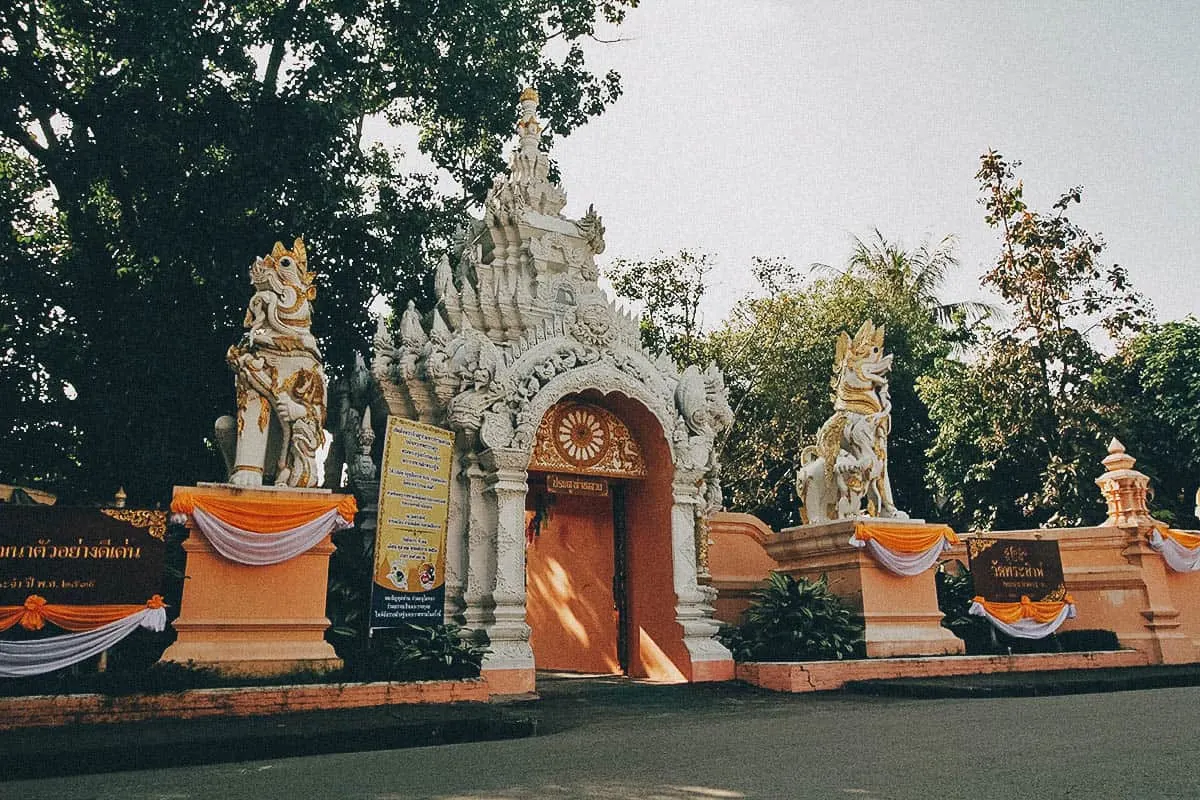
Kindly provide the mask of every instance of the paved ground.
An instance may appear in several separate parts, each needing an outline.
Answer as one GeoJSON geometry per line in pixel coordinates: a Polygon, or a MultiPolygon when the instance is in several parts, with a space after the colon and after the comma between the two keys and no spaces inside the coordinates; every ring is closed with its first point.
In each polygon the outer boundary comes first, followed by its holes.
{"type": "MultiPolygon", "coordinates": [[[[916,699],[838,695],[782,696],[736,685],[664,687],[543,680],[544,700],[536,704],[537,736],[516,739],[0,783],[0,798],[186,799],[335,798],[482,800],[584,798],[588,800],[743,798],[1193,798],[1200,796],[1192,737],[1200,724],[1200,687],[1026,698],[916,699]]],[[[70,752],[48,750],[42,759],[72,759],[70,752]]]]}

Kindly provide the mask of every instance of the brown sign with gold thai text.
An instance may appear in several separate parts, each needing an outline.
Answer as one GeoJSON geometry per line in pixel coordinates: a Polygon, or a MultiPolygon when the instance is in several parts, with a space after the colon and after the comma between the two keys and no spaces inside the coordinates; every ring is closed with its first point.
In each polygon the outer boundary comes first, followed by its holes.
{"type": "Polygon", "coordinates": [[[166,513],[161,511],[0,505],[0,606],[20,606],[31,593],[41,596],[50,604],[84,605],[141,604],[160,591],[164,572],[166,513]]]}
{"type": "Polygon", "coordinates": [[[546,487],[548,492],[558,494],[609,497],[609,484],[608,479],[586,476],[547,474],[546,479],[546,487]]]}
{"type": "Polygon", "coordinates": [[[995,539],[977,537],[967,539],[967,552],[976,595],[992,602],[1019,602],[1023,595],[1036,602],[1063,601],[1066,593],[1058,542],[1053,540],[1013,539],[995,539]]]}

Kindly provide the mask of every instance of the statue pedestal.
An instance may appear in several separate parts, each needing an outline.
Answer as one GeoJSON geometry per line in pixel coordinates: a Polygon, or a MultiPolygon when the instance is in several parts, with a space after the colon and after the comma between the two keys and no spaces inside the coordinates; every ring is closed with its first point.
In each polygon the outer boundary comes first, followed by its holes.
{"type": "MultiPolygon", "coordinates": [[[[189,537],[182,543],[187,557],[180,615],[173,624],[179,637],[164,653],[161,660],[211,667],[230,675],[279,675],[307,669],[326,671],[340,668],[343,664],[323,635],[330,624],[325,612],[329,558],[335,549],[328,536],[303,554],[284,562],[263,567],[238,564],[217,553],[189,515],[188,521],[189,537]]],[[[285,509],[289,501],[311,496],[315,490],[273,489],[244,489],[223,485],[207,485],[199,487],[176,487],[176,493],[184,489],[198,498],[209,496],[235,501],[239,498],[262,500],[265,496],[285,509]]]]}
{"type": "MultiPolygon", "coordinates": [[[[779,571],[796,578],[818,579],[827,574],[830,590],[862,615],[865,627],[864,635],[867,657],[880,657],[964,654],[965,643],[940,625],[943,615],[938,606],[934,569],[909,577],[897,575],[882,567],[868,552],[848,544],[857,523],[851,519],[784,529],[764,545],[767,553],[778,562],[779,571]]],[[[913,526],[925,527],[922,522],[912,521],[913,526]]]]}

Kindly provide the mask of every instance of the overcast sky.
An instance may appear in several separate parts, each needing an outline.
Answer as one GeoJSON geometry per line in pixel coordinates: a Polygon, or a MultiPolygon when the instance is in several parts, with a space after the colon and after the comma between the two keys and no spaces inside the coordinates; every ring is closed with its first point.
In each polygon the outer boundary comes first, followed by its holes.
{"type": "Polygon", "coordinates": [[[600,262],[693,248],[713,253],[719,261],[705,322],[712,328],[751,287],[751,256],[785,256],[795,263],[845,263],[853,235],[868,237],[873,228],[909,246],[955,234],[962,267],[946,286],[945,299],[982,298],[977,279],[998,252],[998,239],[983,221],[974,175],[980,154],[989,147],[1023,163],[1019,170],[1031,207],[1045,211],[1070,186],[1084,186],[1084,203],[1070,217],[1108,242],[1107,259],[1125,265],[1164,320],[1200,311],[1200,4],[1155,2],[770,2],[766,0],[646,0],[615,33],[625,41],[588,48],[593,69],[620,71],[625,94],[609,111],[554,146],[570,202],[564,213],[578,218],[592,202],[606,221],[608,247],[600,262]]]}

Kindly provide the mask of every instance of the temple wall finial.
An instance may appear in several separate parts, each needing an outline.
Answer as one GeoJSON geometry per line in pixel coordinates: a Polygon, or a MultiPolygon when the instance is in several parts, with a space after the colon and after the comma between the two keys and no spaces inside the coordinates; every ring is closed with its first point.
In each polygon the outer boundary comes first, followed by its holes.
{"type": "Polygon", "coordinates": [[[1152,527],[1156,524],[1149,512],[1147,504],[1149,477],[1133,468],[1136,459],[1126,453],[1124,445],[1114,437],[1108,448],[1108,455],[1101,461],[1107,471],[1096,480],[1108,506],[1108,516],[1104,524],[1108,526],[1131,527],[1152,527]]]}
{"type": "Polygon", "coordinates": [[[550,166],[549,156],[542,148],[543,126],[536,116],[540,98],[537,90],[527,86],[519,95],[519,116],[516,124],[518,143],[510,158],[508,174],[497,176],[485,202],[488,223],[502,225],[515,222],[526,209],[549,217],[558,217],[566,203],[566,196],[562,188],[549,180],[550,166]]]}

